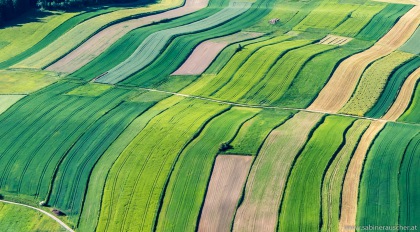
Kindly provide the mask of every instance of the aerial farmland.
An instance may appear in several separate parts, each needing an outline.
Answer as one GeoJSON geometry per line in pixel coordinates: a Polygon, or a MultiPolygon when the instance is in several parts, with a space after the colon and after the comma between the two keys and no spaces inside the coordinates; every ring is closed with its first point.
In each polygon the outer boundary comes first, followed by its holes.
{"type": "Polygon", "coordinates": [[[64,231],[71,232],[138,232],[142,231],[209,232],[297,232],[420,231],[420,0],[54,0],[0,0],[0,232],[64,231]]]}

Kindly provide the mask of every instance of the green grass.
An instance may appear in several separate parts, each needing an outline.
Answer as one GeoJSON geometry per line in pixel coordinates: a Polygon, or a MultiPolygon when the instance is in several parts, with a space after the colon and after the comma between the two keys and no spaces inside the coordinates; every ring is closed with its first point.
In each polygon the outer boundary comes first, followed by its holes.
{"type": "Polygon", "coordinates": [[[420,123],[420,117],[419,119],[420,111],[420,81],[417,81],[417,83],[414,95],[410,104],[408,108],[404,113],[398,120],[398,121],[416,123],[420,123]]]}
{"type": "Polygon", "coordinates": [[[69,52],[77,46],[105,27],[131,17],[135,17],[142,14],[168,9],[181,5],[182,1],[178,0],[174,1],[164,0],[157,4],[152,4],[145,7],[132,8],[124,9],[100,15],[80,23],[64,34],[59,38],[55,40],[38,52],[13,66],[13,67],[34,68],[43,68],[47,66],[69,52]]]}
{"type": "Polygon", "coordinates": [[[64,13],[49,11],[44,12],[30,12],[34,15],[28,15],[28,20],[24,23],[2,29],[0,31],[0,42],[8,44],[0,49],[0,62],[3,62],[21,53],[30,48],[40,41],[46,36],[50,33],[61,24],[78,14],[79,13],[64,13]],[[33,18],[38,19],[34,20],[33,18]]]}
{"type": "Polygon", "coordinates": [[[244,196],[235,218],[234,227],[234,231],[245,231],[252,227],[257,231],[275,230],[277,225],[266,225],[257,222],[262,221],[277,222],[280,205],[288,175],[296,156],[305,144],[308,138],[321,119],[323,115],[314,113],[300,112],[271,132],[265,141],[257,155],[250,172],[244,192],[244,196]]]}
{"type": "Polygon", "coordinates": [[[59,80],[60,76],[53,72],[44,71],[22,70],[0,70],[0,94],[28,94],[51,84],[59,80]]]}
{"type": "Polygon", "coordinates": [[[397,97],[400,89],[407,77],[415,70],[420,67],[420,57],[415,57],[415,58],[401,66],[396,70],[392,74],[389,78],[384,89],[375,104],[365,115],[369,117],[375,117],[377,118],[383,116],[392,105],[394,101],[397,97]]]}
{"type": "MultiPolygon", "coordinates": [[[[58,38],[65,33],[78,24],[82,22],[98,15],[106,13],[117,10],[119,8],[111,7],[110,8],[88,11],[90,12],[83,12],[70,18],[55,28],[50,32],[41,40],[26,50],[22,52],[3,62],[0,62],[0,70],[10,66],[15,64],[32,55],[39,51],[45,47],[50,43],[58,38]]],[[[24,44],[27,45],[29,44],[24,44]]],[[[1,49],[1,44],[0,47],[1,49]]]]}
{"type": "Polygon", "coordinates": [[[399,182],[401,162],[407,147],[413,137],[420,132],[420,127],[416,126],[391,123],[388,123],[375,140],[367,156],[361,178],[359,194],[359,198],[357,212],[357,224],[362,225],[399,225],[399,210],[400,204],[399,200],[400,194],[405,192],[399,192],[399,186],[401,186],[399,182]]]}
{"type": "Polygon", "coordinates": [[[247,60],[251,56],[259,49],[263,47],[282,42],[291,37],[292,36],[279,36],[271,39],[248,45],[243,47],[240,51],[235,54],[217,75],[202,75],[198,80],[182,90],[182,93],[208,96],[215,92],[228,82],[228,81],[247,60]]]}
{"type": "Polygon", "coordinates": [[[83,96],[90,97],[95,97],[100,95],[108,90],[113,87],[110,85],[94,83],[88,83],[88,84],[81,86],[67,93],[69,95],[83,96]]]}
{"type": "Polygon", "coordinates": [[[420,45],[419,47],[418,42],[420,39],[420,28],[417,28],[417,29],[406,43],[398,49],[401,51],[412,53],[418,55],[420,54],[420,45]]]}
{"type": "Polygon", "coordinates": [[[396,23],[398,19],[413,7],[412,5],[396,4],[388,4],[385,8],[372,18],[372,20],[357,34],[356,38],[364,40],[377,40],[385,35],[392,27],[396,23]]]}
{"type": "Polygon", "coordinates": [[[354,11],[358,8],[358,5],[350,4],[342,4],[330,3],[326,2],[321,4],[310,12],[307,17],[302,20],[298,25],[293,28],[293,30],[301,30],[301,31],[317,29],[323,29],[328,31],[332,31],[334,29],[348,18],[352,13],[354,11]]]}
{"type": "Polygon", "coordinates": [[[118,65],[108,71],[102,76],[95,80],[97,82],[115,84],[125,79],[148,65],[159,56],[172,38],[178,35],[188,34],[215,27],[226,22],[248,10],[251,4],[245,3],[238,6],[225,8],[213,15],[199,21],[193,23],[156,32],[147,37],[128,58],[118,65]]]}
{"type": "Polygon", "coordinates": [[[62,232],[68,231],[51,218],[42,213],[32,209],[22,206],[9,204],[0,202],[0,230],[4,232],[29,231],[57,232],[62,232]]]}
{"type": "Polygon", "coordinates": [[[369,66],[364,72],[353,95],[343,108],[339,112],[350,114],[362,116],[372,108],[379,98],[391,76],[393,72],[403,65],[413,57],[412,54],[396,51],[389,55],[376,61],[369,66]]]}
{"type": "MultiPolygon", "coordinates": [[[[99,217],[102,198],[97,196],[102,196],[105,185],[105,182],[109,171],[118,157],[137,135],[144,129],[151,119],[181,101],[183,98],[176,96],[161,101],[152,107],[133,121],[111,145],[105,152],[98,161],[98,163],[93,168],[88,187],[84,201],[82,213],[80,217],[79,226],[80,231],[94,231],[97,225],[99,217]]],[[[147,95],[151,92],[140,95],[140,96],[147,95]]]]}
{"type": "Polygon", "coordinates": [[[296,77],[304,65],[313,57],[336,47],[333,46],[317,44],[312,44],[307,46],[295,49],[288,52],[279,60],[274,64],[264,77],[257,83],[242,97],[241,101],[254,104],[270,104],[281,98],[290,86],[295,77],[296,77]]]}
{"type": "Polygon", "coordinates": [[[113,142],[137,116],[144,112],[156,102],[141,103],[125,102],[110,111],[98,120],[84,132],[73,146],[67,151],[66,155],[58,167],[55,174],[47,204],[57,208],[69,215],[76,215],[80,214],[84,197],[90,174],[94,166],[101,156],[113,142]]]}
{"type": "Polygon", "coordinates": [[[136,137],[118,158],[108,174],[103,196],[98,230],[121,231],[148,231],[152,229],[156,221],[157,212],[160,205],[165,184],[167,182],[173,166],[183,148],[187,145],[205,123],[214,116],[224,111],[228,107],[213,103],[206,103],[192,99],[187,99],[172,107],[163,113],[155,117],[136,137]]]}
{"type": "Polygon", "coordinates": [[[417,211],[420,206],[417,196],[419,196],[420,192],[419,184],[418,179],[419,174],[419,169],[417,168],[420,163],[420,134],[418,133],[410,142],[406,150],[405,149],[403,160],[400,167],[399,184],[399,206],[400,204],[399,211],[400,215],[398,224],[403,225],[418,225],[420,221],[420,216],[417,211]]]}
{"type": "Polygon", "coordinates": [[[258,50],[249,57],[247,59],[223,87],[215,93],[211,95],[212,97],[235,102],[239,100],[245,94],[258,84],[265,80],[264,78],[271,69],[283,55],[292,50],[306,45],[312,41],[306,40],[298,40],[294,41],[288,41],[264,47],[258,50]]]}
{"type": "Polygon", "coordinates": [[[160,213],[157,227],[157,231],[193,231],[197,226],[201,207],[204,201],[206,191],[215,159],[219,151],[220,144],[230,141],[235,135],[240,126],[247,120],[255,115],[260,110],[245,108],[232,108],[232,109],[215,118],[208,123],[198,137],[187,146],[180,156],[171,175],[165,195],[160,213]]]}
{"type": "Polygon", "coordinates": [[[315,131],[296,160],[287,182],[279,218],[279,231],[316,231],[320,228],[321,202],[321,192],[323,181],[324,173],[328,168],[330,163],[335,157],[336,151],[341,148],[346,132],[353,122],[353,118],[334,116],[328,116],[325,120],[315,131]]]}
{"type": "Polygon", "coordinates": [[[322,89],[341,61],[350,56],[366,48],[372,44],[370,43],[353,39],[351,42],[337,49],[329,50],[314,57],[305,64],[296,76],[287,90],[281,98],[273,103],[273,105],[285,107],[304,108],[308,106],[317,96],[318,92],[322,89]]]}
{"type": "Polygon", "coordinates": [[[322,224],[321,231],[339,231],[339,225],[341,205],[341,198],[342,188],[348,165],[362,135],[371,122],[367,120],[357,120],[348,131],[345,136],[345,143],[336,155],[335,159],[331,163],[323,179],[322,190],[322,224]]]}
{"type": "Polygon", "coordinates": [[[0,133],[8,138],[3,140],[3,145],[1,148],[1,164],[2,168],[1,177],[1,187],[6,191],[30,195],[42,200],[46,197],[53,176],[57,165],[66,154],[68,150],[93,123],[106,113],[117,105],[128,95],[133,93],[129,90],[115,89],[111,89],[100,97],[96,98],[87,98],[64,96],[53,96],[53,98],[40,103],[40,110],[36,110],[37,105],[32,104],[25,107],[30,107],[31,118],[24,118],[25,113],[24,108],[12,111],[10,109],[10,114],[3,114],[5,118],[1,118],[2,123],[12,120],[20,121],[19,125],[10,131],[2,130],[0,133]]]}
{"type": "Polygon", "coordinates": [[[350,37],[354,37],[367,25],[372,18],[387,5],[383,3],[373,2],[369,2],[360,6],[354,11],[350,14],[349,18],[332,31],[333,34],[350,37]]]}
{"type": "Polygon", "coordinates": [[[235,137],[230,144],[233,148],[226,151],[225,153],[236,154],[241,154],[256,155],[258,152],[263,142],[272,130],[277,127],[290,117],[291,117],[293,112],[268,109],[265,109],[256,116],[243,124],[240,129],[238,133],[235,137]]]}
{"type": "Polygon", "coordinates": [[[22,98],[26,96],[27,95],[21,95],[15,94],[17,95],[0,95],[0,114],[7,110],[11,106],[22,98]]]}

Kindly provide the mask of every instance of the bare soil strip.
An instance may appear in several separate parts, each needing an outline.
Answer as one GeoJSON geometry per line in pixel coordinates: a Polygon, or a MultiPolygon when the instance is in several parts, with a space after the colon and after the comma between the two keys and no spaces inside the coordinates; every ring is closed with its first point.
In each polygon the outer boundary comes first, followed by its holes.
{"type": "Polygon", "coordinates": [[[375,0],[373,1],[383,2],[390,3],[403,4],[416,5],[420,5],[420,1],[418,0],[375,0]]]}
{"type": "Polygon", "coordinates": [[[345,37],[333,35],[329,34],[331,35],[328,35],[319,42],[319,44],[336,45],[341,46],[351,41],[354,38],[346,37],[345,37]]]}
{"type": "Polygon", "coordinates": [[[341,63],[335,71],[330,80],[322,90],[316,99],[308,108],[311,110],[318,110],[332,113],[341,109],[350,98],[365,68],[372,62],[380,58],[389,54],[407,41],[417,28],[420,22],[420,6],[415,6],[402,17],[387,34],[383,37],[372,47],[362,52],[352,56],[341,63]]]}
{"type": "Polygon", "coordinates": [[[220,155],[216,158],[216,162],[212,174],[199,224],[198,231],[202,232],[207,231],[230,231],[231,226],[236,208],[244,186],[253,158],[252,156],[228,155],[220,155]]]}
{"type": "Polygon", "coordinates": [[[211,63],[224,48],[230,44],[241,41],[249,39],[258,37],[263,35],[262,33],[242,32],[238,32],[238,33],[214,39],[203,42],[199,44],[185,62],[174,72],[170,75],[199,75],[203,73],[211,63]]]}
{"type": "Polygon", "coordinates": [[[345,227],[347,226],[352,226],[356,225],[357,202],[358,198],[359,184],[364,161],[369,148],[371,144],[381,130],[385,126],[386,122],[382,121],[373,121],[362,137],[350,162],[346,175],[343,186],[341,208],[341,213],[339,225],[342,232],[349,232],[354,230],[345,227]]]}
{"type": "Polygon", "coordinates": [[[322,114],[303,112],[299,112],[292,118],[278,128],[272,131],[264,143],[252,167],[246,186],[244,199],[237,212],[234,223],[233,231],[243,232],[250,231],[275,231],[277,226],[279,209],[288,176],[295,157],[306,142],[309,134],[312,129],[322,117],[322,114]]]}
{"type": "Polygon", "coordinates": [[[73,230],[63,222],[59,219],[50,213],[41,209],[28,205],[18,203],[2,200],[0,200],[0,202],[10,204],[21,206],[33,209],[38,211],[46,215],[51,218],[57,222],[68,231],[70,232],[74,232],[74,230],[73,230]]]}
{"type": "Polygon", "coordinates": [[[167,19],[178,17],[189,14],[204,8],[208,5],[208,0],[186,0],[185,6],[167,11],[162,13],[122,22],[111,26],[99,32],[73,51],[53,64],[46,68],[47,70],[66,73],[71,73],[77,70],[98,56],[119,39],[132,30],[137,28],[167,19]]]}
{"type": "Polygon", "coordinates": [[[420,79],[420,68],[419,68],[413,72],[406,80],[401,88],[399,93],[396,99],[386,114],[382,117],[384,120],[393,121],[397,120],[405,111],[409,105],[412,97],[414,93],[417,81],[420,79]]]}

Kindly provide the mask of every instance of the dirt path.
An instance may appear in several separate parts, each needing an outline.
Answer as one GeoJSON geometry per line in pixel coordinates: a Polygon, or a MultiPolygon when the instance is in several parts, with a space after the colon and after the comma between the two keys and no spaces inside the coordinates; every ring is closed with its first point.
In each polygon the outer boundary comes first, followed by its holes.
{"type": "Polygon", "coordinates": [[[359,186],[360,178],[363,167],[363,165],[366,155],[371,144],[381,130],[385,126],[386,122],[380,121],[373,121],[362,137],[350,162],[346,175],[343,186],[341,208],[341,213],[339,225],[342,232],[346,232],[355,231],[344,227],[349,226],[354,226],[356,223],[357,206],[359,186]]]}
{"type": "Polygon", "coordinates": [[[295,157],[307,141],[309,133],[316,124],[322,118],[322,114],[304,112],[300,112],[292,118],[276,129],[272,131],[265,141],[252,167],[246,186],[244,199],[241,205],[238,209],[234,222],[233,231],[243,232],[250,231],[275,231],[278,221],[278,216],[280,204],[291,167],[295,157]]]}
{"type": "Polygon", "coordinates": [[[216,162],[213,170],[200,219],[198,231],[202,232],[209,231],[230,231],[231,226],[236,208],[240,197],[254,156],[224,155],[220,155],[216,158],[216,162]]]}
{"type": "Polygon", "coordinates": [[[28,205],[18,203],[2,200],[0,200],[0,202],[10,204],[17,205],[33,209],[38,211],[46,215],[51,218],[57,222],[68,231],[73,232],[75,231],[73,230],[63,222],[59,219],[53,215],[49,213],[48,212],[38,208],[28,205]]]}
{"type": "Polygon", "coordinates": [[[238,32],[238,33],[206,41],[199,44],[185,62],[173,73],[170,75],[198,75],[203,73],[211,63],[224,48],[230,44],[241,41],[249,39],[258,37],[263,35],[262,33],[242,32],[238,32]]]}
{"type": "Polygon", "coordinates": [[[402,17],[387,34],[383,37],[372,47],[362,52],[352,56],[341,63],[335,71],[331,78],[315,100],[308,108],[311,110],[318,110],[326,112],[336,112],[342,108],[351,96],[363,72],[370,63],[380,58],[389,54],[407,41],[417,28],[420,22],[420,6],[415,6],[402,17]]]}
{"type": "Polygon", "coordinates": [[[419,68],[413,72],[406,80],[401,88],[399,93],[396,99],[389,110],[388,111],[382,118],[386,120],[394,121],[398,119],[405,111],[409,105],[415,90],[417,82],[420,78],[420,68],[419,68]]]}
{"type": "Polygon", "coordinates": [[[208,5],[208,0],[186,0],[185,6],[167,11],[162,13],[122,22],[111,26],[99,32],[85,42],[80,46],[53,64],[46,68],[47,70],[66,73],[71,73],[77,70],[98,56],[119,39],[132,30],[137,28],[167,19],[178,17],[189,14],[204,8],[208,5]]]}

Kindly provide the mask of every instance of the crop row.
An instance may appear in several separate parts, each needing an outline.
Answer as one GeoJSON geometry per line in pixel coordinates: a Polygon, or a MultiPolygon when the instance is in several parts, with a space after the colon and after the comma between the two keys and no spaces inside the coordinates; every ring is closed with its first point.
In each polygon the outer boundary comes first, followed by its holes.
{"type": "Polygon", "coordinates": [[[420,123],[419,114],[420,116],[420,85],[418,80],[417,82],[416,89],[413,97],[409,107],[404,113],[398,120],[399,121],[416,123],[420,123]]]}

